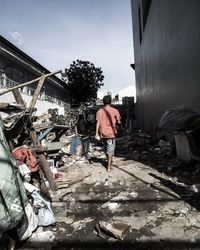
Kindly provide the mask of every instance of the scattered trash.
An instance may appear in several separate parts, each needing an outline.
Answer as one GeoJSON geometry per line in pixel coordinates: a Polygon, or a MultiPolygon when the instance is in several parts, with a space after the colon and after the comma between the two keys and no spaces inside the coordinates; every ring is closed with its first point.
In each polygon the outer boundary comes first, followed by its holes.
{"type": "Polygon", "coordinates": [[[105,183],[104,186],[109,186],[108,181],[108,179],[105,179],[105,183]]]}
{"type": "Polygon", "coordinates": [[[134,192],[132,192],[128,195],[131,196],[133,198],[137,198],[138,197],[138,193],[133,191],[134,192]]]}
{"type": "Polygon", "coordinates": [[[108,208],[112,213],[116,211],[120,206],[120,204],[116,202],[109,202],[111,201],[105,203],[100,207],[103,208],[108,208]]]}
{"type": "Polygon", "coordinates": [[[74,229],[72,233],[71,233],[73,236],[74,232],[75,232],[83,228],[84,227],[86,227],[86,224],[92,221],[93,221],[93,219],[89,217],[87,218],[85,218],[85,219],[73,222],[71,225],[74,229]]]}
{"type": "Polygon", "coordinates": [[[37,191],[33,191],[33,193],[31,195],[34,201],[33,202],[34,208],[35,206],[38,210],[38,226],[45,226],[52,225],[56,223],[55,218],[53,212],[51,208],[50,202],[49,202],[42,197],[37,191]]]}
{"type": "Polygon", "coordinates": [[[200,189],[200,184],[198,185],[196,184],[195,186],[195,184],[191,186],[191,191],[193,191],[195,193],[199,193],[200,189]]]}
{"type": "Polygon", "coordinates": [[[26,164],[27,165],[31,172],[35,172],[38,171],[38,167],[39,168],[37,159],[35,158],[31,151],[28,147],[28,146],[23,145],[25,146],[21,146],[16,148],[12,151],[12,153],[15,159],[22,162],[26,164]]]}
{"type": "Polygon", "coordinates": [[[49,231],[44,231],[42,227],[39,227],[37,231],[33,233],[29,240],[33,242],[53,242],[55,238],[55,235],[53,231],[47,230],[49,231]]]}
{"type": "Polygon", "coordinates": [[[27,203],[24,209],[25,211],[25,215],[20,223],[17,227],[17,231],[18,235],[20,241],[23,241],[29,238],[36,229],[37,229],[39,220],[38,216],[35,213],[33,207],[30,203],[27,203]]]}

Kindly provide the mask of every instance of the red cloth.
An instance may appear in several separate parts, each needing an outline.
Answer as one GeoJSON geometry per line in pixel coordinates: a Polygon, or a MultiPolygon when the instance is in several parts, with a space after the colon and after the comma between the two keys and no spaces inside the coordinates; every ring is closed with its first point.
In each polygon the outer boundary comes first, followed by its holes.
{"type": "Polygon", "coordinates": [[[116,127],[116,123],[118,120],[119,122],[121,118],[118,110],[109,106],[102,108],[97,112],[96,116],[96,120],[99,121],[99,130],[101,138],[115,138],[117,133],[116,127]]]}
{"type": "Polygon", "coordinates": [[[29,168],[31,172],[35,172],[38,171],[39,167],[37,160],[29,148],[25,146],[20,146],[22,147],[19,147],[13,150],[12,153],[14,157],[16,160],[24,162],[28,167],[29,168]]]}

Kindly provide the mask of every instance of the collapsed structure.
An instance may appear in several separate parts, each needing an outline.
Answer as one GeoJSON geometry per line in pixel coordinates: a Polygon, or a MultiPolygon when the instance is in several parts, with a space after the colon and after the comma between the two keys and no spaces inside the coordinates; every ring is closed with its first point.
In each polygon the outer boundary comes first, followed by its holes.
{"type": "MultiPolygon", "coordinates": [[[[1,86],[0,99],[0,110],[1,114],[0,127],[1,140],[0,145],[1,153],[0,160],[2,167],[0,194],[1,205],[0,208],[1,217],[0,226],[0,236],[7,231],[14,230],[18,240],[23,241],[29,238],[36,229],[40,226],[44,226],[55,225],[56,221],[51,206],[51,191],[67,188],[69,184],[75,183],[89,176],[88,174],[83,175],[75,180],[70,180],[65,173],[58,173],[56,170],[66,164],[66,157],[70,156],[80,157],[89,151],[89,137],[95,132],[95,115],[97,108],[93,109],[86,109],[84,106],[74,109],[69,108],[69,94],[64,82],[55,76],[62,71],[59,70],[51,73],[42,66],[6,40],[0,36],[0,53],[2,56],[0,62],[1,73],[0,82],[1,86]]],[[[128,132],[133,129],[133,117],[131,112],[134,108],[133,104],[126,103],[124,106],[119,107],[124,115],[124,126],[128,132]]],[[[62,193],[63,198],[65,194],[62,193]]]]}

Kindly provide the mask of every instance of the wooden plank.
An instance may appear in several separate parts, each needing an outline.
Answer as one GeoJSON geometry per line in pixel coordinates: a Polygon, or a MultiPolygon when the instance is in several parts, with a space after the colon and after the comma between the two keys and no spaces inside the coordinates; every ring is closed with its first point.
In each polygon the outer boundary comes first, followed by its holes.
{"type": "Polygon", "coordinates": [[[30,114],[30,116],[33,111],[33,109],[37,101],[39,95],[43,86],[44,82],[46,78],[43,76],[42,76],[39,81],[38,85],[32,98],[29,106],[30,114]]]}
{"type": "Polygon", "coordinates": [[[25,107],[25,104],[21,94],[19,90],[20,89],[15,89],[12,91],[15,99],[17,103],[18,104],[19,104],[23,107],[25,107]]]}
{"type": "MultiPolygon", "coordinates": [[[[39,77],[35,79],[24,83],[22,84],[20,84],[11,88],[9,88],[1,92],[0,91],[0,96],[12,91],[19,88],[30,85],[40,80],[42,78],[40,77],[39,77]]],[[[47,78],[48,77],[59,73],[63,71],[59,70],[51,73],[49,73],[45,75],[42,76],[47,78]]]]}
{"type": "MultiPolygon", "coordinates": [[[[50,185],[50,187],[53,191],[57,190],[57,186],[54,180],[53,175],[50,169],[49,164],[47,161],[46,157],[45,156],[42,152],[38,152],[37,154],[41,164],[40,165],[43,172],[50,185]]],[[[30,134],[34,147],[36,147],[37,148],[41,146],[40,142],[35,131],[33,129],[31,132],[30,130],[30,134]]]]}
{"type": "Polygon", "coordinates": [[[18,105],[12,105],[8,103],[0,103],[0,110],[25,110],[25,108],[20,105],[16,106],[18,105]]]}

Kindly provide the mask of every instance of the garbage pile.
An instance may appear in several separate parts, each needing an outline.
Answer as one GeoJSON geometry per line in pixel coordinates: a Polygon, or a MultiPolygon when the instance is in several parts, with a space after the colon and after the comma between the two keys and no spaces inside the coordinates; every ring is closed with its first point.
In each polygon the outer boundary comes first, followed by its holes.
{"type": "Polygon", "coordinates": [[[15,236],[14,240],[21,241],[28,239],[37,228],[43,226],[55,225],[56,221],[54,215],[51,205],[52,198],[50,194],[50,190],[57,190],[69,185],[70,181],[66,177],[66,173],[58,173],[58,168],[61,168],[71,158],[79,158],[89,151],[89,137],[77,134],[76,126],[78,125],[79,113],[80,110],[73,111],[65,117],[58,115],[57,110],[50,109],[47,113],[40,116],[35,116],[27,110],[13,112],[6,115],[1,114],[5,119],[0,118],[0,160],[1,164],[0,183],[0,241],[10,235],[11,231],[15,236]]]}
{"type": "Polygon", "coordinates": [[[55,219],[49,200],[44,195],[38,187],[40,186],[37,179],[39,176],[39,165],[36,157],[32,154],[31,149],[27,146],[16,147],[11,153],[4,131],[5,132],[2,119],[0,121],[0,153],[1,168],[0,179],[0,212],[1,216],[0,225],[0,231],[1,235],[5,232],[15,229],[19,241],[26,240],[38,226],[46,226],[55,224],[55,219]]]}

